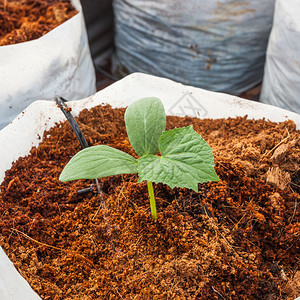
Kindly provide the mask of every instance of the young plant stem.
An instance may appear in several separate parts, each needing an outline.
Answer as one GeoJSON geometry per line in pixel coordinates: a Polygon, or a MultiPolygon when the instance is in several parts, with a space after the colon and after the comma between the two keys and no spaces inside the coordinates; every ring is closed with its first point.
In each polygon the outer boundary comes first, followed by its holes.
{"type": "Polygon", "coordinates": [[[154,194],[152,181],[147,181],[148,191],[150,199],[150,204],[151,212],[153,220],[157,220],[157,217],[156,206],[154,194]]]}

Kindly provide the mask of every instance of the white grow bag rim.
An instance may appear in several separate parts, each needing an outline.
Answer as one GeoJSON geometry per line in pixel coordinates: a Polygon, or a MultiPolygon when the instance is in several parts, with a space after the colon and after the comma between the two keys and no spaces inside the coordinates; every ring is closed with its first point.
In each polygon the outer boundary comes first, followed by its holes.
{"type": "MultiPolygon", "coordinates": [[[[207,91],[202,89],[184,85],[170,80],[140,73],[134,73],[91,96],[81,100],[68,102],[68,106],[72,108],[73,115],[77,116],[81,110],[85,108],[89,109],[97,105],[106,103],[114,107],[125,107],[137,100],[144,97],[157,97],[161,99],[164,104],[167,115],[175,115],[188,116],[213,119],[243,116],[248,115],[248,119],[260,119],[264,118],[274,122],[279,122],[290,120],[295,122],[297,129],[300,129],[300,115],[274,106],[260,103],[221,93],[207,91]]],[[[8,125],[0,131],[0,143],[2,146],[0,150],[0,183],[2,183],[5,173],[20,156],[24,156],[28,154],[33,146],[37,146],[42,140],[44,131],[48,130],[58,122],[65,121],[65,117],[56,105],[54,101],[38,100],[31,104],[8,125]]]]}
{"type": "MultiPolygon", "coordinates": [[[[68,101],[68,106],[72,108],[72,114],[76,117],[83,108],[89,109],[97,105],[105,103],[109,104],[113,107],[124,107],[141,98],[154,96],[160,98],[164,104],[166,113],[170,115],[188,115],[215,119],[242,116],[248,115],[249,119],[264,119],[277,122],[292,120],[296,123],[297,128],[300,128],[300,115],[272,106],[221,93],[211,92],[198,88],[182,85],[171,80],[138,73],[134,73],[90,97],[77,101],[68,101]]],[[[5,173],[19,157],[29,154],[31,148],[38,145],[42,140],[44,131],[48,130],[58,122],[65,121],[65,117],[53,101],[40,100],[32,103],[8,125],[0,131],[0,184],[3,180],[5,173]]],[[[41,299],[30,287],[26,280],[18,273],[0,246],[0,298],[4,300],[19,300],[21,295],[23,300],[36,300],[41,299]]]]}

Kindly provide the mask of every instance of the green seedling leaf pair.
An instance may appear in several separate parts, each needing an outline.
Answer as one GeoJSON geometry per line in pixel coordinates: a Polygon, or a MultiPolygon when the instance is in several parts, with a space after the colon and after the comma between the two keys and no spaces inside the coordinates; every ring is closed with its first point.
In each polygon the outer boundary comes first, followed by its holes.
{"type": "Polygon", "coordinates": [[[71,159],[62,172],[59,179],[64,182],[79,179],[94,179],[113,175],[138,173],[139,177],[139,182],[147,181],[152,219],[157,220],[156,207],[152,182],[167,184],[172,188],[177,187],[188,188],[198,192],[198,183],[220,180],[214,171],[214,158],[210,147],[198,133],[193,130],[192,126],[177,128],[169,131],[165,131],[166,125],[166,116],[163,104],[158,98],[144,98],[135,102],[128,107],[125,112],[125,120],[126,128],[129,140],[133,148],[140,158],[136,159],[127,153],[105,145],[92,146],[84,149],[79,152],[71,159]]]}

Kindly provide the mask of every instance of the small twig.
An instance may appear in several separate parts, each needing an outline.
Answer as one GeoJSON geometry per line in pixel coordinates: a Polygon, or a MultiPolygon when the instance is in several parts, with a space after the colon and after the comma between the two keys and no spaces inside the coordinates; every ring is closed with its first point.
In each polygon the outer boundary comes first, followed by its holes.
{"type": "Polygon", "coordinates": [[[61,210],[58,203],[56,201],[56,205],[57,205],[60,216],[61,219],[62,216],[61,210]]]}
{"type": "Polygon", "coordinates": [[[10,229],[22,235],[26,238],[42,246],[48,247],[57,250],[62,251],[62,252],[74,254],[74,255],[79,257],[91,264],[94,268],[94,266],[93,262],[83,256],[75,251],[71,250],[67,250],[57,247],[47,244],[40,242],[34,239],[23,232],[18,230],[14,228],[10,229]]]}
{"type": "Polygon", "coordinates": [[[236,220],[233,221],[230,217],[226,216],[228,217],[226,219],[230,221],[234,226],[237,222],[236,220]]]}
{"type": "MultiPolygon", "coordinates": [[[[233,251],[237,254],[237,253],[233,247],[228,241],[225,237],[218,229],[219,228],[214,228],[216,235],[217,237],[219,233],[219,235],[220,235],[232,250],[233,251]]],[[[214,221],[213,222],[215,225],[214,221]]],[[[216,224],[215,226],[217,227],[216,224]]]]}
{"type": "Polygon", "coordinates": [[[122,298],[120,299],[124,299],[120,293],[119,292],[117,288],[115,286],[114,288],[119,296],[122,298]]]}
{"type": "Polygon", "coordinates": [[[223,236],[221,232],[217,229],[217,231],[225,241],[232,250],[237,254],[237,252],[235,250],[232,245],[231,246],[227,239],[223,236]]]}
{"type": "Polygon", "coordinates": [[[235,225],[232,229],[233,231],[243,219],[247,214],[248,213],[244,213],[244,215],[242,217],[235,225]]]}
{"type": "MultiPolygon", "coordinates": [[[[219,161],[218,164],[225,168],[227,170],[229,170],[228,167],[227,167],[222,163],[224,162],[219,161]]],[[[224,163],[226,163],[225,160],[224,163]]]]}
{"type": "Polygon", "coordinates": [[[212,290],[219,295],[222,299],[226,300],[226,298],[212,286],[211,285],[212,290]]]}
{"type": "Polygon", "coordinates": [[[98,209],[94,215],[91,220],[93,221],[96,217],[101,209],[103,210],[103,215],[106,215],[108,211],[106,204],[106,201],[104,200],[102,190],[100,189],[99,182],[96,186],[100,201],[100,205],[99,205],[98,209]]]}
{"type": "Polygon", "coordinates": [[[93,236],[88,229],[89,238],[92,242],[94,246],[95,249],[97,249],[97,246],[93,238],[93,236]]]}
{"type": "Polygon", "coordinates": [[[149,269],[148,271],[142,272],[144,273],[139,274],[139,276],[137,276],[130,280],[124,283],[123,285],[126,286],[133,283],[133,282],[142,280],[144,278],[141,278],[145,275],[150,273],[149,269]]]}
{"type": "Polygon", "coordinates": [[[30,231],[36,219],[34,218],[32,221],[28,230],[28,233],[30,231]]]}
{"type": "Polygon", "coordinates": [[[260,161],[266,156],[267,156],[272,152],[283,143],[290,137],[290,135],[287,129],[286,128],[287,132],[288,135],[284,138],[278,143],[270,150],[262,155],[260,159],[260,161]]]}
{"type": "Polygon", "coordinates": [[[204,214],[208,217],[211,218],[212,216],[208,209],[207,210],[207,206],[206,205],[202,205],[204,206],[201,206],[201,209],[204,214]]]}
{"type": "Polygon", "coordinates": [[[125,187],[125,186],[124,184],[119,192],[116,201],[117,199],[117,206],[116,210],[119,210],[120,202],[120,200],[121,194],[125,200],[126,198],[123,192],[123,191],[125,187]]]}
{"type": "Polygon", "coordinates": [[[293,182],[292,182],[289,184],[296,186],[298,188],[300,188],[300,185],[296,184],[293,182]]]}
{"type": "Polygon", "coordinates": [[[281,268],[280,273],[281,278],[286,281],[288,281],[289,280],[286,275],[283,269],[284,268],[281,268]]]}
{"type": "Polygon", "coordinates": [[[294,209],[292,217],[290,218],[290,222],[291,224],[293,220],[296,213],[297,205],[297,199],[296,197],[295,202],[294,209]]]}

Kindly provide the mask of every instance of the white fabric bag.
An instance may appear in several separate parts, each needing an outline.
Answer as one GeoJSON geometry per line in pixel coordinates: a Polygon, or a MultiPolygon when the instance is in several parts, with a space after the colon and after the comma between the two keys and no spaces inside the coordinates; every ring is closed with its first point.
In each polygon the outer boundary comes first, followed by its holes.
{"type": "Polygon", "coordinates": [[[96,89],[94,68],[92,63],[81,5],[79,0],[72,0],[72,4],[80,12],[73,17],[38,39],[13,45],[1,46],[0,49],[0,129],[7,125],[7,124],[32,102],[39,99],[52,100],[56,94],[70,100],[75,100],[83,98],[95,93],[96,89]]]}
{"type": "MultiPolygon", "coordinates": [[[[100,91],[91,97],[78,101],[70,101],[67,106],[72,108],[72,115],[77,116],[84,108],[89,109],[97,105],[107,103],[115,107],[124,107],[141,98],[154,96],[160,98],[163,102],[167,115],[173,115],[211,118],[215,119],[242,116],[248,115],[248,118],[258,119],[265,118],[275,122],[284,121],[290,119],[296,123],[297,128],[300,128],[300,115],[276,107],[255,102],[224,94],[212,92],[193,87],[180,84],[167,79],[138,73],[132,74],[121,80],[100,91]]],[[[54,102],[44,101],[35,101],[9,125],[0,131],[0,144],[5,146],[0,148],[0,184],[3,180],[5,175],[5,171],[11,168],[12,163],[21,156],[28,155],[32,146],[38,146],[45,130],[49,130],[57,122],[65,121],[65,117],[54,102]]],[[[33,290],[31,294],[33,298],[27,297],[20,297],[19,292],[23,290],[25,295],[28,288],[27,282],[23,281],[20,284],[18,280],[19,276],[15,268],[10,277],[6,275],[6,260],[3,260],[0,255],[0,288],[4,289],[0,292],[0,300],[36,300],[33,290]]]]}
{"type": "Polygon", "coordinates": [[[300,113],[300,0],[277,0],[275,8],[274,21],[268,45],[264,77],[260,101],[264,103],[270,104],[299,113],[300,113]]]}

